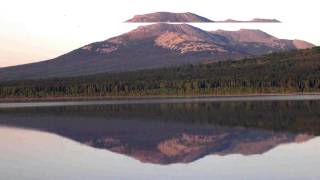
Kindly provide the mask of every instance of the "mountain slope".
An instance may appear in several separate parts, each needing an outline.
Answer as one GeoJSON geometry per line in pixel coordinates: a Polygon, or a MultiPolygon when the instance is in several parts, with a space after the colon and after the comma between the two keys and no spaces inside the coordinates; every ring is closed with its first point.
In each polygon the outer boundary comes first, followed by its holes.
{"type": "Polygon", "coordinates": [[[0,99],[8,99],[17,100],[26,98],[35,99],[41,98],[45,99],[58,97],[67,99],[71,97],[100,98],[115,96],[161,96],[178,95],[182,96],[193,95],[222,95],[274,93],[297,93],[320,92],[320,47],[310,49],[279,53],[275,53],[255,58],[245,59],[238,61],[230,61],[197,65],[187,65],[171,68],[166,68],[117,73],[106,73],[87,76],[53,79],[25,81],[3,82],[0,83],[0,99]]]}
{"type": "Polygon", "coordinates": [[[246,42],[262,43],[267,45],[271,47],[286,48],[290,48],[305,49],[310,48],[314,46],[313,44],[303,41],[299,40],[287,40],[279,39],[275,37],[260,30],[245,29],[241,29],[238,31],[225,31],[223,30],[211,31],[212,34],[217,34],[225,37],[233,41],[245,43],[246,42]]]}
{"type": "Polygon", "coordinates": [[[154,12],[156,13],[151,13],[147,14],[139,15],[134,16],[133,18],[126,21],[127,22],[139,22],[137,23],[146,22],[213,22],[212,20],[205,18],[195,14],[188,12],[184,13],[180,13],[162,12],[154,12]]]}
{"type": "Polygon", "coordinates": [[[231,41],[236,43],[235,47],[237,47],[236,49],[250,53],[250,54],[259,55],[280,51],[286,51],[296,49],[306,49],[314,47],[314,45],[310,43],[304,41],[298,40],[293,40],[279,39],[275,37],[260,30],[246,29],[241,29],[238,31],[227,31],[223,30],[211,31],[212,34],[216,35],[220,35],[226,38],[231,41]]]}
{"type": "Polygon", "coordinates": [[[134,30],[119,36],[103,41],[90,44],[53,59],[36,63],[4,68],[0,68],[0,80],[5,81],[14,80],[47,78],[77,76],[108,72],[120,72],[163,67],[175,66],[185,64],[195,64],[222,61],[232,59],[239,59],[245,57],[249,57],[273,52],[290,50],[300,48],[311,47],[312,45],[302,41],[293,41],[277,39],[261,31],[253,30],[242,30],[233,32],[229,31],[220,31],[208,32],[190,25],[184,24],[168,24],[161,23],[145,26],[141,26],[134,30]]]}

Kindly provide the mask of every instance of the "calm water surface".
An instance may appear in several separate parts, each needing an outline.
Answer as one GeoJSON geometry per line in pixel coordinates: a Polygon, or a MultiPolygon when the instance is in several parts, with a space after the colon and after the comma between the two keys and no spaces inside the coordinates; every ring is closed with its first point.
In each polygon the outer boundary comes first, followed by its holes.
{"type": "Polygon", "coordinates": [[[318,96],[294,96],[286,98],[280,97],[254,98],[233,98],[221,99],[211,98],[145,100],[50,103],[27,103],[0,104],[0,179],[11,180],[28,179],[32,180],[55,179],[207,179],[319,179],[320,149],[320,101],[318,96]]]}

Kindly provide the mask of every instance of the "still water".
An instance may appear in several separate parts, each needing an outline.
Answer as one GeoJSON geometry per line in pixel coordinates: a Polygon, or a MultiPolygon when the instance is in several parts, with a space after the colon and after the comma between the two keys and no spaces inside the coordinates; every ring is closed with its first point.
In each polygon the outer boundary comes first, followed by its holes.
{"type": "Polygon", "coordinates": [[[1,104],[0,113],[0,179],[11,180],[28,179],[32,180],[55,179],[167,179],[320,179],[319,165],[320,161],[320,107],[320,100],[315,96],[311,98],[299,96],[293,98],[274,98],[238,99],[234,98],[220,99],[207,99],[203,98],[187,100],[148,100],[110,101],[59,103],[1,104]]]}

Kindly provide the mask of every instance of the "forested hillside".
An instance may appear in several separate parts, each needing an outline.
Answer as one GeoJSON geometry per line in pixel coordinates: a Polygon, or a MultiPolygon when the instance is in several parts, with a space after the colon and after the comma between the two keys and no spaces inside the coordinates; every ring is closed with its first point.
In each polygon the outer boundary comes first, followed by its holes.
{"type": "Polygon", "coordinates": [[[320,47],[314,47],[316,48],[282,53],[276,53],[267,55],[257,58],[198,65],[186,65],[179,67],[137,71],[133,72],[100,74],[81,77],[39,80],[0,82],[0,97],[3,98],[63,97],[94,96],[130,96],[163,95],[215,95],[238,94],[267,93],[317,92],[320,92],[320,47]]]}

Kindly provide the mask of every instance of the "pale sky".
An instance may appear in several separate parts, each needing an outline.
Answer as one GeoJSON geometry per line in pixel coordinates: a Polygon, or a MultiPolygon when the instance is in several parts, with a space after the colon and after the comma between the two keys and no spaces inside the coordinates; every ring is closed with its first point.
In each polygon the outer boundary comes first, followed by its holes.
{"type": "Polygon", "coordinates": [[[139,25],[135,24],[121,23],[136,14],[141,14],[160,11],[179,12],[192,12],[213,20],[224,20],[229,18],[241,20],[249,20],[253,18],[275,18],[280,20],[284,23],[278,24],[193,24],[196,26],[208,30],[224,29],[227,30],[237,30],[243,28],[260,29],[279,38],[296,39],[300,39],[308,41],[320,46],[320,31],[319,14],[320,0],[314,0],[232,0],[129,0],[116,0],[112,1],[102,0],[0,0],[0,67],[8,66],[40,61],[53,58],[92,42],[105,40],[113,36],[121,34],[133,29],[139,25]]]}

